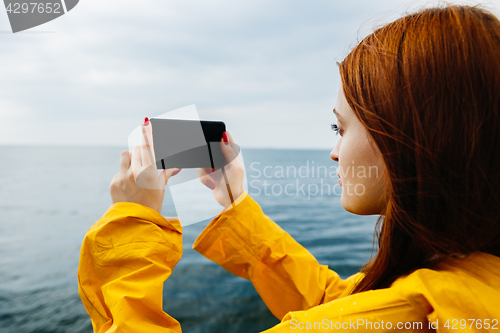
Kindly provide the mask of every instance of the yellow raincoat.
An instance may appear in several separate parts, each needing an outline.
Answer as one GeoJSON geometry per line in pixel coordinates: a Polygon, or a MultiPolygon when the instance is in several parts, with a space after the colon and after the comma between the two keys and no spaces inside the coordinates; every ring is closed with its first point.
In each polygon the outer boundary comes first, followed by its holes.
{"type": "MultiPolygon", "coordinates": [[[[390,288],[348,295],[356,280],[363,277],[358,273],[345,280],[325,265],[320,265],[310,253],[261,211],[261,207],[245,192],[236,201],[236,207],[222,212],[212,220],[194,243],[194,249],[232,273],[251,281],[272,313],[282,321],[276,326],[265,331],[271,333],[304,331],[311,332],[326,332],[336,330],[344,332],[382,332],[392,330],[452,332],[492,331],[500,333],[500,258],[479,251],[461,259],[450,259],[442,264],[439,270],[420,269],[395,281],[390,288]]],[[[91,318],[95,332],[181,332],[180,324],[162,310],[163,285],[182,256],[182,229],[179,219],[168,220],[154,210],[138,204],[121,202],[113,204],[97,223],[88,230],[82,245],[78,275],[80,296],[91,318]]]]}

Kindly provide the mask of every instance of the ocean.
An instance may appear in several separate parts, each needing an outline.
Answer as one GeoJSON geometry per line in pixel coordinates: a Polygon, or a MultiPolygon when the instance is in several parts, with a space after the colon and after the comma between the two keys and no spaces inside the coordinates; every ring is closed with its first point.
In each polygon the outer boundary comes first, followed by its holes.
{"type": "MultiPolygon", "coordinates": [[[[119,167],[120,147],[56,147],[0,146],[0,333],[92,332],[91,322],[78,296],[77,271],[81,243],[86,232],[110,206],[109,184],[119,167]]],[[[247,174],[248,192],[260,205],[265,213],[314,255],[321,264],[327,265],[345,278],[357,272],[372,254],[373,235],[377,216],[359,216],[346,212],[340,204],[340,191],[335,174],[337,163],[331,160],[327,150],[242,149],[247,174]]],[[[181,322],[183,333],[261,332],[280,322],[267,308],[249,281],[236,277],[190,248],[194,241],[212,218],[184,227],[184,255],[164,285],[164,310],[181,322]]],[[[170,216],[175,213],[172,195],[167,189],[162,214],[170,216]]],[[[193,201],[193,210],[197,209],[197,203],[193,201]]]]}

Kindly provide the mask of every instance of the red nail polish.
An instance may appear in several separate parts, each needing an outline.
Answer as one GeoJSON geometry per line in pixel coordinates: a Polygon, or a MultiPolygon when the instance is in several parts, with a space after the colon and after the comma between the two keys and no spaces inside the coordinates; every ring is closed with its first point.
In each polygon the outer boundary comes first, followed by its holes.
{"type": "Polygon", "coordinates": [[[226,133],[227,132],[223,132],[223,139],[225,144],[228,145],[228,139],[226,133]]]}
{"type": "Polygon", "coordinates": [[[149,121],[148,117],[145,117],[144,123],[143,126],[148,126],[149,125],[149,121]]]}

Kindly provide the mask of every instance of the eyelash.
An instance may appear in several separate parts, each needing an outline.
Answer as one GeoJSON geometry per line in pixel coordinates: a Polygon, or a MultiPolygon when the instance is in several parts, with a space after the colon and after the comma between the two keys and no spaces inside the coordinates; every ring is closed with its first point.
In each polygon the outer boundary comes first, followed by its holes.
{"type": "Polygon", "coordinates": [[[339,135],[340,133],[340,129],[337,124],[332,123],[331,125],[331,129],[335,132],[336,135],[339,135]]]}

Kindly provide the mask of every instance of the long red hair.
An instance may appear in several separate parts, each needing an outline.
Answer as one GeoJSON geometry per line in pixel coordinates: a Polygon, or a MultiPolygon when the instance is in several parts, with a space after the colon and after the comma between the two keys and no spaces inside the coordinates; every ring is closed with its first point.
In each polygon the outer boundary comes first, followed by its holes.
{"type": "Polygon", "coordinates": [[[422,267],[434,267],[445,258],[480,251],[500,256],[500,20],[491,13],[478,7],[449,5],[445,7],[429,8],[401,18],[377,30],[362,40],[339,65],[344,94],[352,110],[366,127],[383,155],[387,170],[386,189],[389,198],[386,210],[377,223],[378,253],[362,270],[366,275],[355,288],[353,293],[388,287],[398,278],[422,267]]]}

